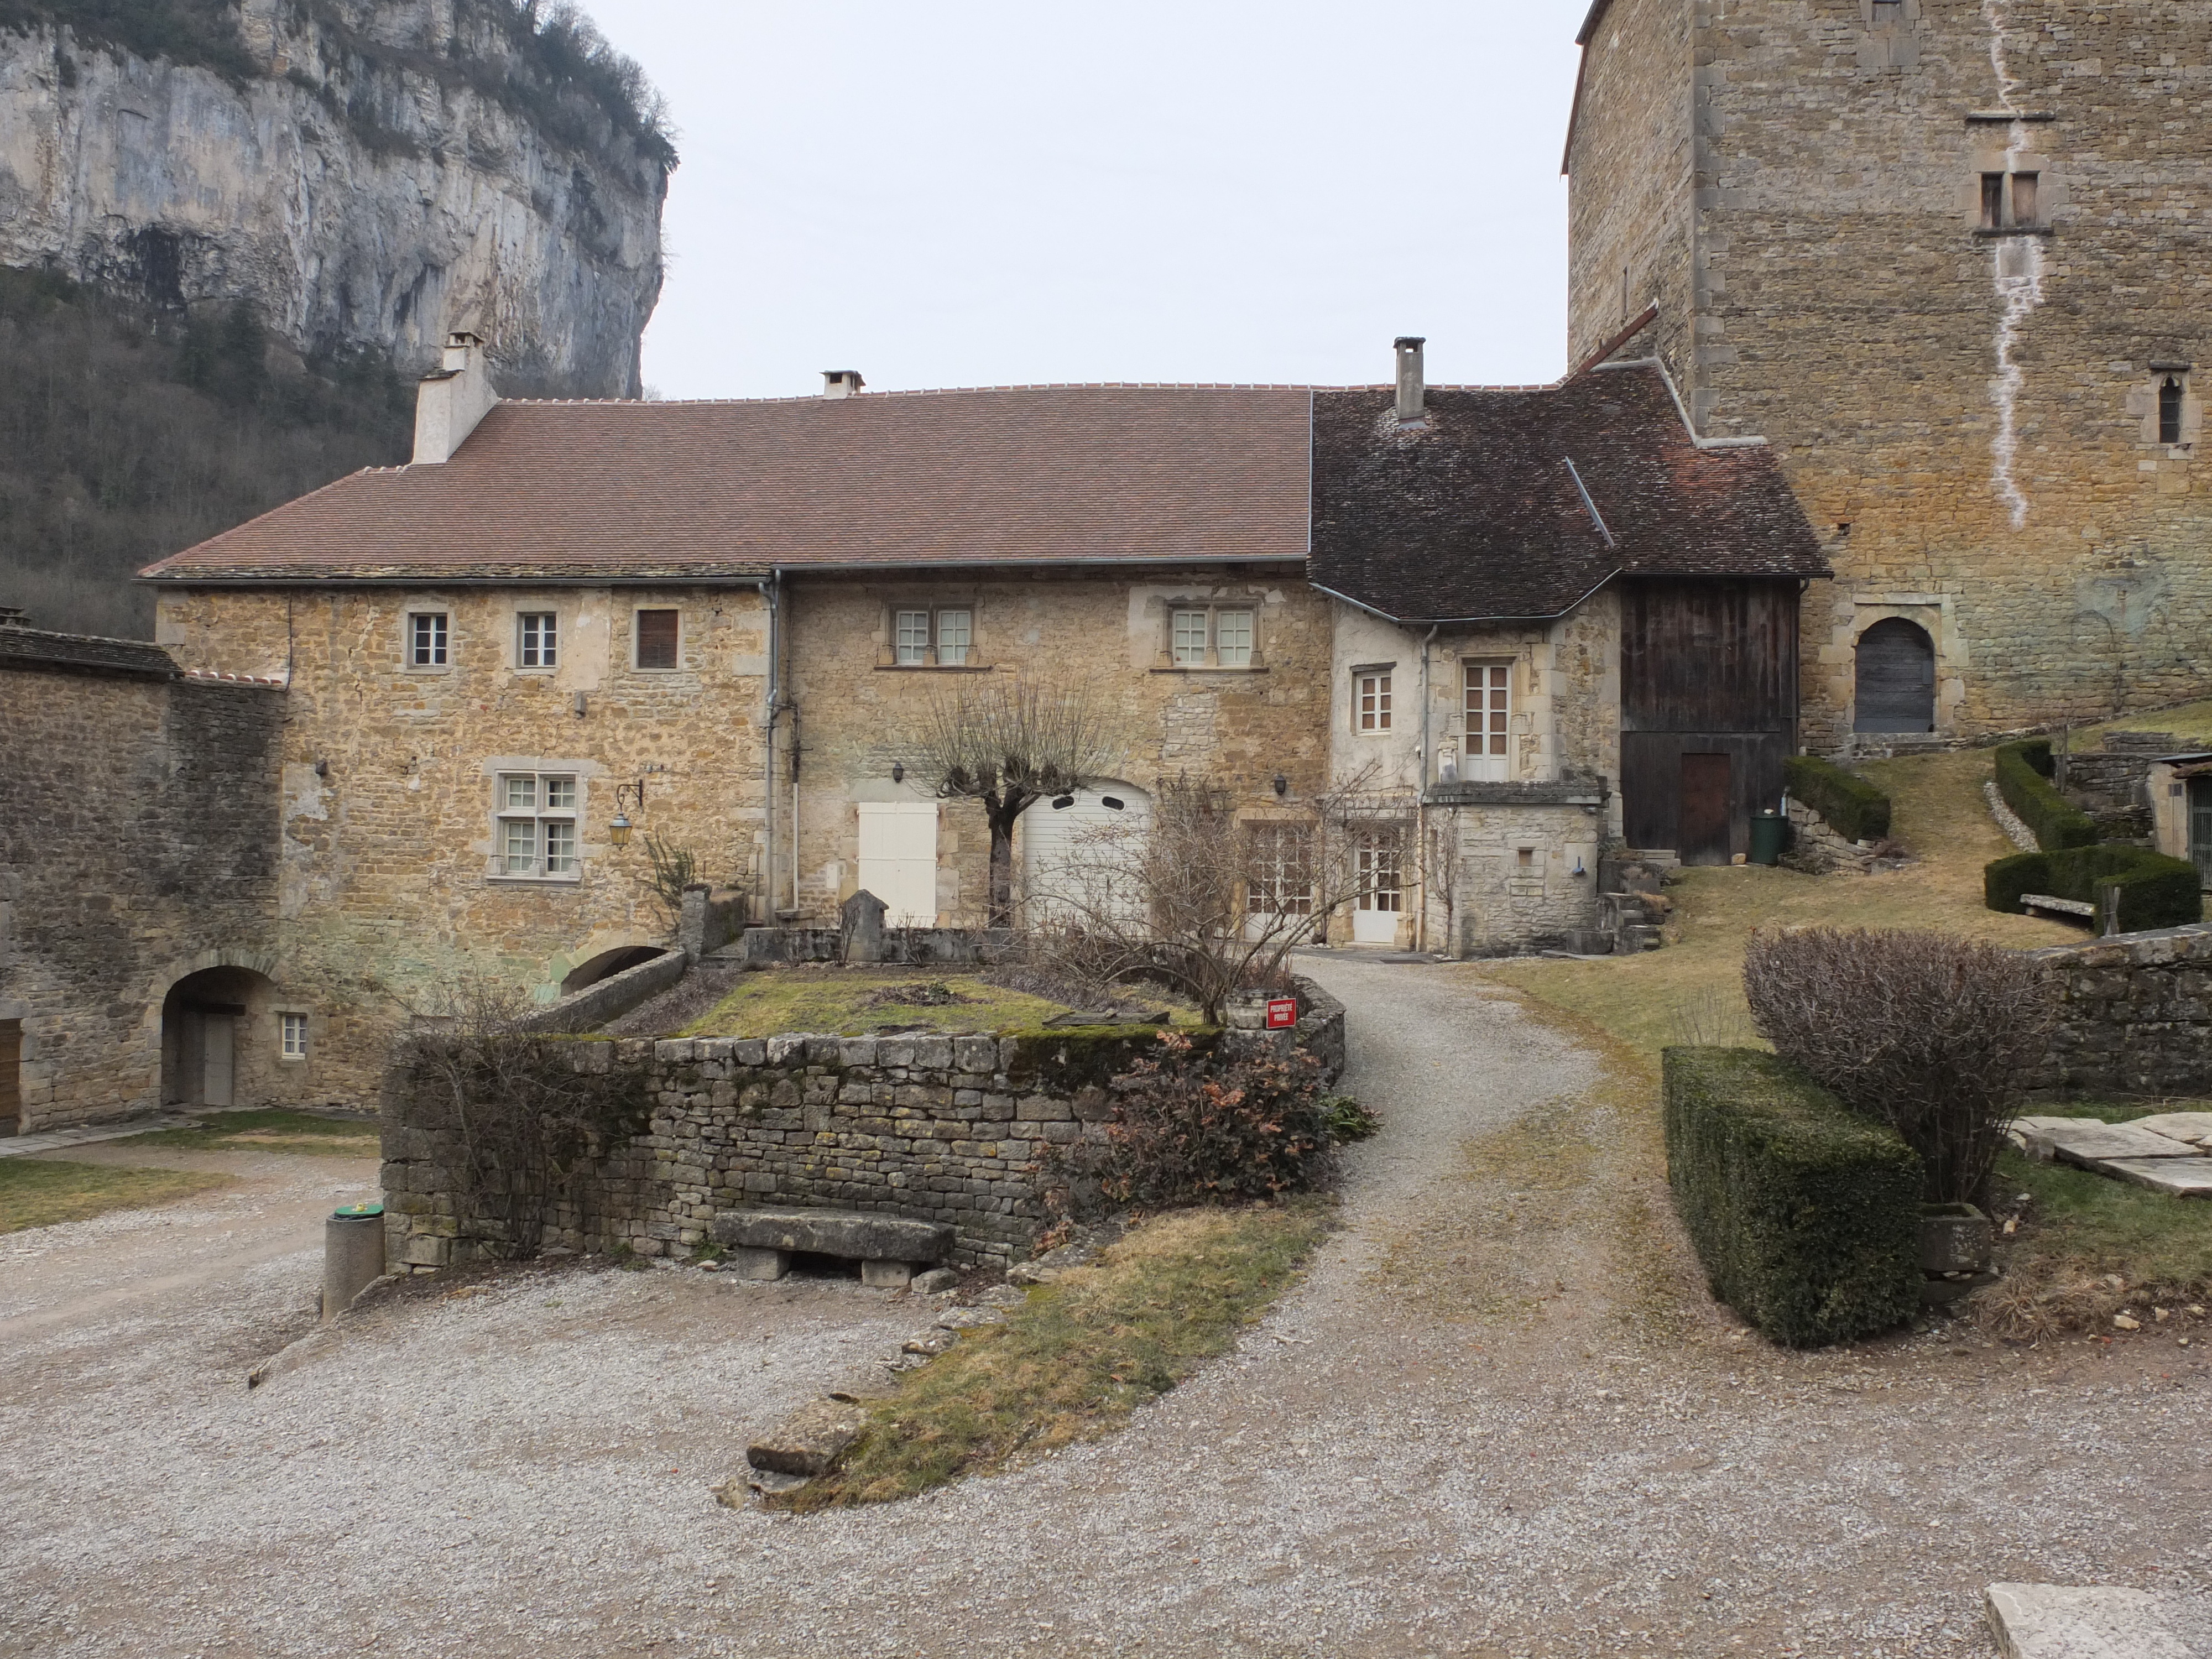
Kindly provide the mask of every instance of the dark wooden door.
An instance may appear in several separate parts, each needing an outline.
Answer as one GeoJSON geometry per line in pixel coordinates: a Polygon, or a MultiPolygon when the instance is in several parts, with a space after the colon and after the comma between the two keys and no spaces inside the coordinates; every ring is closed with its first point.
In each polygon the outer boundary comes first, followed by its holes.
{"type": "Polygon", "coordinates": [[[1933,730],[1935,706],[1935,658],[1932,641],[1925,630],[1905,619],[1893,617],[1876,622],[1860,636],[1856,651],[1855,731],[1864,732],[1924,732],[1933,730]]]}
{"type": "Polygon", "coordinates": [[[2212,778],[2201,777],[2190,780],[2188,799],[2190,812],[2190,849],[2199,874],[2201,886],[2212,890],[2212,778]]]}
{"type": "Polygon", "coordinates": [[[1680,756],[1680,784],[1676,853],[1684,865],[1725,865],[1730,862],[1730,757],[1725,753],[1686,752],[1680,756]]]}
{"type": "Polygon", "coordinates": [[[0,1020],[0,1136],[11,1136],[20,1132],[21,1110],[20,1073],[21,1052],[21,1022],[15,1019],[0,1020]]]}

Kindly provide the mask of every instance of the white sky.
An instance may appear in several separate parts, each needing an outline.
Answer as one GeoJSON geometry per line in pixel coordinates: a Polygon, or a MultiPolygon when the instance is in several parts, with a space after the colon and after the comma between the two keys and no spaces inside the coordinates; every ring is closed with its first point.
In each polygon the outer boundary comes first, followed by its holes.
{"type": "Polygon", "coordinates": [[[1370,383],[1389,379],[1393,336],[1425,334],[1432,382],[1535,382],[1565,368],[1565,184],[1558,171],[1584,0],[1400,0],[1401,3],[1134,0],[1091,8],[982,0],[585,0],[603,33],[642,65],[672,104],[682,157],[666,211],[669,277],[646,341],[645,381],[667,398],[808,395],[825,368],[860,368],[871,389],[1101,380],[1370,383]]]}

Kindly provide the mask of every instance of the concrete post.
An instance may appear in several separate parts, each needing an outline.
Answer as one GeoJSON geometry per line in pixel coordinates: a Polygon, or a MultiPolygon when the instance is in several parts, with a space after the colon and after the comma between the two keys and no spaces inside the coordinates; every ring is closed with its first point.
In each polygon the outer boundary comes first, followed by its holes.
{"type": "Polygon", "coordinates": [[[321,1317],[326,1322],[345,1310],[360,1293],[386,1272],[384,1215],[380,1203],[347,1206],[334,1212],[325,1223],[325,1251],[321,1317]]]}

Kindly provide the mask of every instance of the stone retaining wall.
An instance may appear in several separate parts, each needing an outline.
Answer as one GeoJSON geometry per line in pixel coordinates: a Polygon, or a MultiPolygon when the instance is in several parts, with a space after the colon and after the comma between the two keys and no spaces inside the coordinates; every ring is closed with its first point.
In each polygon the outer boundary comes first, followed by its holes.
{"type": "Polygon", "coordinates": [[[688,970],[689,958],[678,948],[599,981],[555,1002],[523,1022],[526,1030],[552,1033],[591,1032],[617,1019],[678,983],[688,970]]]}
{"type": "MultiPolygon", "coordinates": [[[[1006,930],[924,927],[886,927],[884,931],[882,963],[888,965],[986,965],[1003,960],[1012,948],[1013,935],[1006,930]]],[[[846,940],[838,927],[749,927],[736,943],[719,954],[755,965],[843,961],[846,940]]]]}
{"type": "Polygon", "coordinates": [[[1785,860],[1796,867],[1819,875],[1848,869],[1866,874],[1875,859],[1871,844],[1853,842],[1829,826],[1821,814],[1793,795],[1785,801],[1792,841],[1785,860]]]}
{"type": "Polygon", "coordinates": [[[2060,986],[2063,1008],[2039,1091],[2046,1093],[2160,1096],[2212,1094],[2212,925],[2197,925],[2114,936],[2033,953],[2050,966],[2060,986]]]}

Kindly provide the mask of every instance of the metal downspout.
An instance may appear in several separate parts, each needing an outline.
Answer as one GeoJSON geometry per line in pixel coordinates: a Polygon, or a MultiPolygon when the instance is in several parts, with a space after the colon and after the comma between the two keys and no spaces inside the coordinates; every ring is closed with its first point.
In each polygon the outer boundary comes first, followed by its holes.
{"type": "Polygon", "coordinates": [[[1429,897],[1428,851],[1425,841],[1425,793],[1429,779],[1431,714],[1429,692],[1430,648],[1441,624],[1432,626],[1422,641],[1419,665],[1420,741],[1418,752],[1418,776],[1416,795],[1416,853],[1419,878],[1419,907],[1417,912],[1415,951],[1425,951],[1429,897]]]}
{"type": "Polygon", "coordinates": [[[763,914],[758,920],[763,926],[773,922],[775,895],[775,734],[782,690],[781,622],[781,570],[775,569],[765,588],[769,611],[769,667],[765,727],[763,817],[766,836],[764,860],[760,889],[763,914]]]}

